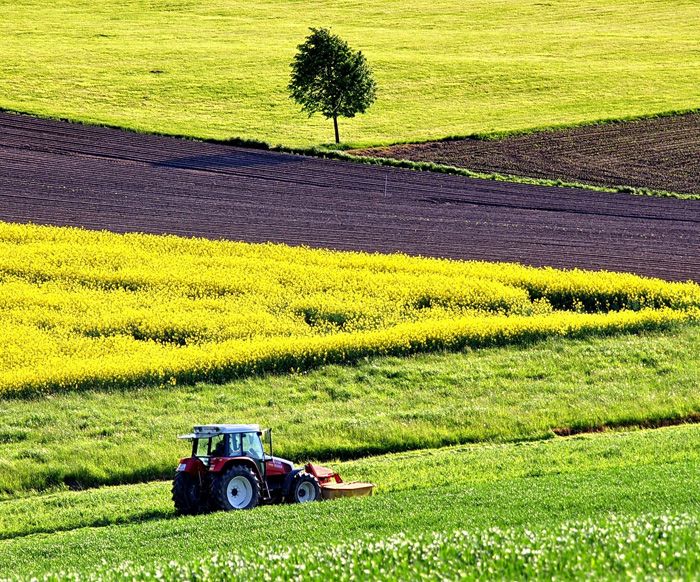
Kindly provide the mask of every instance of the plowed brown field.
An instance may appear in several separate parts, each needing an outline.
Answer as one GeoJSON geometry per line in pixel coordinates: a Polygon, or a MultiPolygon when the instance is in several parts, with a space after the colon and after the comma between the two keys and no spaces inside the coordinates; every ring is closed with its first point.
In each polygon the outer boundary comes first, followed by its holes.
{"type": "Polygon", "coordinates": [[[340,249],[388,252],[399,251],[415,255],[522,262],[526,264],[628,271],[678,280],[700,280],[700,202],[505,183],[332,161],[63,123],[0,113],[0,220],[77,226],[121,232],[136,231],[233,239],[255,242],[272,241],[340,249]]]}
{"type": "Polygon", "coordinates": [[[365,150],[364,154],[416,161],[432,162],[461,167],[483,172],[492,172],[540,178],[560,179],[602,185],[625,185],[683,193],[700,193],[700,113],[628,122],[581,127],[567,130],[541,132],[491,141],[471,139],[403,145],[365,150]]]}

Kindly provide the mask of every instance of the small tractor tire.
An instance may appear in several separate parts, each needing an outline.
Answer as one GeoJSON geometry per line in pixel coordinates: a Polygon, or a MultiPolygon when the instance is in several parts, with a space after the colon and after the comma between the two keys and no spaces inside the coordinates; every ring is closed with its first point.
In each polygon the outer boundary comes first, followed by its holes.
{"type": "Polygon", "coordinates": [[[301,503],[321,500],[321,489],[318,479],[314,476],[308,473],[300,472],[293,479],[288,497],[288,503],[301,503]]]}
{"type": "Polygon", "coordinates": [[[243,465],[235,465],[222,474],[213,479],[211,490],[213,500],[220,509],[227,511],[231,510],[252,509],[258,505],[261,497],[261,483],[253,470],[243,465]]]}
{"type": "Polygon", "coordinates": [[[185,472],[178,472],[175,476],[172,488],[172,497],[177,513],[181,515],[193,515],[201,513],[208,509],[208,505],[206,497],[206,488],[199,476],[195,476],[185,472]]]}

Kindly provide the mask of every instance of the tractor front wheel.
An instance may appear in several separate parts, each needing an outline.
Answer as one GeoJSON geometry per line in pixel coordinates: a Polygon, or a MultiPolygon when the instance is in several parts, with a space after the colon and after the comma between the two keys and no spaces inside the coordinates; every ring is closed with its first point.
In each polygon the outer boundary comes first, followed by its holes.
{"type": "Polygon", "coordinates": [[[288,501],[291,503],[301,503],[321,500],[321,489],[317,478],[310,474],[301,472],[297,474],[293,480],[288,501]]]}
{"type": "Polygon", "coordinates": [[[207,509],[205,493],[205,489],[199,476],[190,474],[185,472],[178,472],[174,478],[172,490],[172,497],[177,513],[184,515],[193,515],[201,513],[207,509]]]}
{"type": "Polygon", "coordinates": [[[250,468],[243,466],[233,466],[221,475],[215,478],[212,483],[212,496],[216,501],[219,508],[227,511],[235,509],[252,509],[258,505],[261,495],[261,486],[258,477],[250,468]]]}

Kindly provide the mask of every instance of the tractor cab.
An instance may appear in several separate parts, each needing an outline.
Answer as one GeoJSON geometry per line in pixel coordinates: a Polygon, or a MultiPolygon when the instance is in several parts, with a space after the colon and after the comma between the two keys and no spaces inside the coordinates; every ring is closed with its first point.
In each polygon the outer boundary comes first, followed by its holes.
{"type": "Polygon", "coordinates": [[[196,425],[192,434],[183,435],[178,438],[192,440],[192,460],[196,459],[210,471],[218,472],[232,460],[236,459],[240,461],[254,464],[261,478],[265,478],[267,471],[267,464],[273,464],[271,429],[261,430],[258,425],[196,425]],[[263,444],[263,437],[267,441],[269,453],[266,453],[263,444]]]}

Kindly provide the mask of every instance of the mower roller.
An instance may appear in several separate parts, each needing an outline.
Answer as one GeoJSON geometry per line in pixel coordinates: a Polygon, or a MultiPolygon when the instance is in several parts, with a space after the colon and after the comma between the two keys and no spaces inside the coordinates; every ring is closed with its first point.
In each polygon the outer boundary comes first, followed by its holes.
{"type": "Polygon", "coordinates": [[[272,455],[272,429],[261,430],[258,425],[219,424],[195,426],[192,433],[178,437],[192,441],[192,453],[190,457],[181,459],[176,471],[172,490],[175,507],[179,514],[196,514],[218,509],[224,510],[251,509],[262,503],[299,503],[347,497],[371,495],[374,485],[370,483],[344,483],[339,474],[328,468],[308,463],[302,468],[294,468],[293,462],[272,455]],[[263,445],[263,436],[269,447],[269,455],[263,445]]]}

